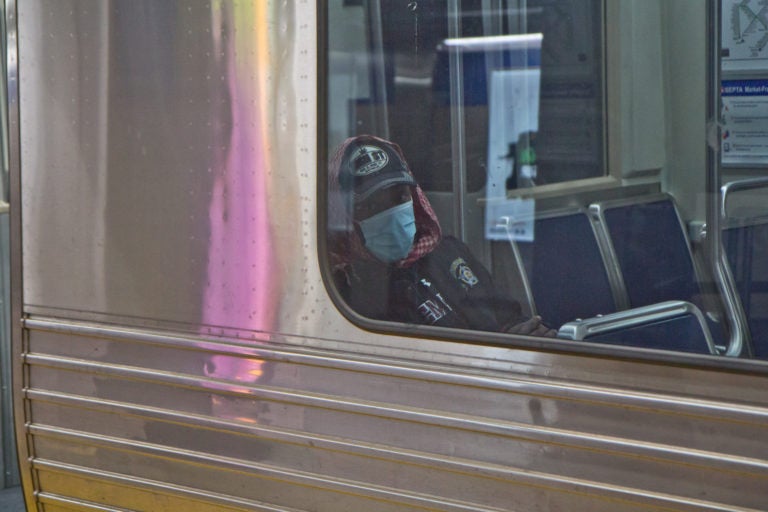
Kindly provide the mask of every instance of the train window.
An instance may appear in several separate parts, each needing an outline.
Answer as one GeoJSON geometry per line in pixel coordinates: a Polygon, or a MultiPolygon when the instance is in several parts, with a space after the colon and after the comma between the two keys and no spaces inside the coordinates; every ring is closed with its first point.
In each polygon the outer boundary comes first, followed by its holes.
{"type": "MultiPolygon", "coordinates": [[[[743,168],[721,170],[721,160],[709,157],[721,147],[709,136],[721,97],[711,86],[725,54],[723,106],[744,107],[756,102],[756,95],[737,87],[759,87],[768,75],[745,79],[741,40],[724,38],[732,48],[714,50],[707,11],[716,12],[713,2],[679,0],[636,2],[617,0],[424,0],[395,2],[334,0],[327,4],[326,127],[323,142],[328,152],[327,248],[337,291],[352,311],[371,320],[547,337],[697,354],[768,357],[768,350],[749,336],[749,308],[763,303],[753,288],[755,244],[761,242],[763,220],[747,223],[718,202],[718,186],[750,173],[743,168]],[[736,278],[712,263],[731,258],[736,278]],[[686,20],[689,31],[677,30],[674,20],[686,20]]],[[[744,189],[751,193],[768,185],[751,181],[722,188],[736,205],[744,189]]],[[[740,136],[734,123],[722,138],[740,136]]],[[[741,25],[724,19],[725,33],[741,25]]],[[[732,15],[740,17],[744,7],[733,3],[732,15]]]]}
{"type": "Polygon", "coordinates": [[[332,257],[337,268],[346,267],[339,286],[352,306],[365,316],[380,319],[498,331],[555,333],[524,313],[516,300],[501,292],[487,270],[486,255],[468,251],[466,244],[448,235],[464,231],[463,224],[484,211],[486,238],[507,238],[509,227],[498,224],[518,202],[509,203],[506,196],[520,190],[605,176],[602,34],[602,0],[529,0],[469,1],[355,2],[336,0],[328,5],[328,152],[334,154],[330,213],[332,257]],[[457,220],[449,211],[460,197],[481,206],[468,208],[457,220]],[[451,277],[442,283],[433,266],[446,269],[451,277]],[[387,262],[392,280],[376,280],[387,262]],[[401,204],[398,193],[401,184],[410,200],[401,204]],[[381,232],[392,227],[398,234],[381,232]]]}

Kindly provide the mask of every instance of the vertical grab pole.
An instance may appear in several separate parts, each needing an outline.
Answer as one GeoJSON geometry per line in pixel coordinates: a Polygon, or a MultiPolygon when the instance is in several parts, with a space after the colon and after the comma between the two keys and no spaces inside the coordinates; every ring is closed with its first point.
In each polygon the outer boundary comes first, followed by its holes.
{"type": "Polygon", "coordinates": [[[750,348],[746,340],[747,327],[736,291],[735,284],[721,242],[720,183],[720,149],[721,77],[720,51],[721,45],[721,0],[708,0],[707,5],[706,39],[708,64],[706,117],[707,121],[707,159],[706,194],[707,234],[706,241],[708,254],[713,267],[713,275],[723,301],[731,330],[729,343],[726,352],[727,356],[736,357],[750,354],[750,348]]]}
{"type": "Polygon", "coordinates": [[[383,43],[383,31],[380,0],[369,0],[368,6],[370,35],[373,52],[373,69],[371,75],[373,89],[376,99],[375,103],[381,106],[380,109],[376,108],[376,127],[378,135],[386,139],[390,139],[388,104],[386,81],[386,67],[383,43]]]}
{"type": "MultiPolygon", "coordinates": [[[[458,46],[449,50],[450,70],[451,133],[452,137],[452,167],[454,206],[454,235],[462,241],[466,241],[466,237],[464,220],[465,200],[466,150],[465,146],[464,105],[463,63],[461,50],[458,46]]],[[[461,38],[461,16],[459,0],[449,0],[448,7],[448,32],[449,38],[461,38]]]]}

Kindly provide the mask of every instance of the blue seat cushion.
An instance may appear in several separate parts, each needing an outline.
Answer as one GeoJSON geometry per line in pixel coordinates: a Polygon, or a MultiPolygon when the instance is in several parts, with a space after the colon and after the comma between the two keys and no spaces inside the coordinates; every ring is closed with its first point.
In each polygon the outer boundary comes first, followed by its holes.
{"type": "Polygon", "coordinates": [[[616,311],[616,307],[603,261],[589,218],[582,212],[561,216],[536,219],[534,229],[535,240],[531,242],[518,242],[518,248],[530,282],[537,313],[550,325],[555,327],[578,318],[587,318],[616,311]]]}
{"type": "Polygon", "coordinates": [[[584,341],[617,345],[705,354],[711,353],[701,326],[696,316],[692,314],[680,316],[599,335],[585,339],[584,341]]]}

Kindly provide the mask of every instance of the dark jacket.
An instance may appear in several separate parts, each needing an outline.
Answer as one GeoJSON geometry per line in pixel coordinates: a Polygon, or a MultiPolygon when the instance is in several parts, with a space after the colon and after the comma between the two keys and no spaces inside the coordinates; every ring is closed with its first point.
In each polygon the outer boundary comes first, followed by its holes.
{"type": "Polygon", "coordinates": [[[444,237],[436,248],[407,268],[402,268],[373,261],[362,261],[354,263],[346,272],[339,272],[336,279],[338,288],[349,305],[359,314],[373,319],[489,331],[504,331],[510,326],[524,321],[519,303],[500,294],[496,289],[488,272],[463,243],[452,237],[444,237]]]}

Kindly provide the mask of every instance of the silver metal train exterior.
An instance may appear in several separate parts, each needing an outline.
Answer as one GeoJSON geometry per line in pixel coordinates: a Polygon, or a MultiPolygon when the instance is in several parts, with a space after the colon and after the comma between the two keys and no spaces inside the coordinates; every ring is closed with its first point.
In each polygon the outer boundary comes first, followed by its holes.
{"type": "Polygon", "coordinates": [[[654,356],[639,350],[573,349],[563,342],[533,342],[522,339],[470,344],[428,336],[374,332],[358,327],[333,301],[323,275],[319,163],[326,156],[317,141],[323,127],[318,44],[323,8],[308,0],[135,2],[129,1],[7,0],[9,130],[12,179],[13,357],[16,431],[27,510],[51,512],[142,511],[528,511],[765,510],[768,506],[768,396],[765,364],[724,358],[654,356]]]}

